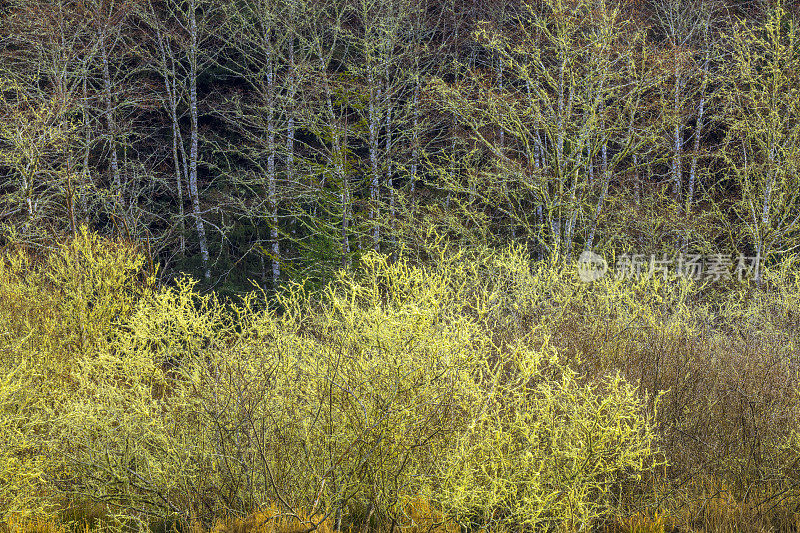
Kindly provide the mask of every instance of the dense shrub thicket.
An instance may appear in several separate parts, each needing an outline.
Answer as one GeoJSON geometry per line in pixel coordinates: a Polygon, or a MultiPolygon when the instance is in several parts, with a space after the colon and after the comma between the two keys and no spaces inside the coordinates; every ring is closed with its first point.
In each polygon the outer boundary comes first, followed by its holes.
{"type": "Polygon", "coordinates": [[[440,241],[433,242],[425,265],[372,253],[317,293],[296,282],[270,300],[258,291],[232,303],[199,292],[190,277],[160,289],[135,246],[101,239],[85,229],[76,238],[36,260],[21,250],[6,250],[0,264],[0,504],[7,524],[20,524],[34,517],[64,520],[68,510],[99,504],[107,527],[175,523],[210,528],[219,517],[251,517],[251,529],[279,519],[293,520],[299,531],[375,528],[387,531],[419,527],[419,504],[450,524],[479,529],[575,530],[610,523],[726,527],[736,520],[750,527],[789,527],[800,503],[797,359],[794,350],[800,281],[789,268],[768,270],[764,287],[699,287],[686,278],[622,280],[610,276],[590,284],[579,282],[574,270],[562,264],[531,263],[525,248],[454,251],[440,241]]]}

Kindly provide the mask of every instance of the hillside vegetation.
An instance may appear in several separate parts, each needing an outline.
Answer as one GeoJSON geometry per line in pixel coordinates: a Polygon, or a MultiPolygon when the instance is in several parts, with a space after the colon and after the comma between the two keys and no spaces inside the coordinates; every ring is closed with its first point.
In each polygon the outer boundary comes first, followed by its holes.
{"type": "Polygon", "coordinates": [[[54,531],[68,527],[250,531],[531,531],[582,530],[631,531],[789,531],[800,523],[800,417],[798,411],[798,358],[794,345],[800,319],[800,280],[788,263],[766,270],[760,289],[740,281],[701,286],[687,278],[604,279],[584,284],[568,264],[532,262],[525,248],[454,250],[437,237],[427,239],[427,263],[369,253],[317,293],[295,282],[269,300],[258,290],[233,303],[200,291],[189,277],[159,288],[143,253],[130,243],[102,239],[84,228],[70,241],[37,257],[14,247],[5,250],[0,263],[0,505],[6,530],[54,531]]]}
{"type": "Polygon", "coordinates": [[[0,246],[46,247],[75,236],[84,223],[103,236],[140,242],[164,283],[185,272],[200,280],[197,289],[231,297],[249,291],[251,279],[270,292],[304,278],[317,291],[368,251],[418,254],[419,229],[435,225],[440,233],[467,246],[526,246],[536,259],[573,259],[586,249],[602,254],[744,254],[775,266],[800,247],[800,2],[783,0],[6,0],[0,3],[0,246]]]}

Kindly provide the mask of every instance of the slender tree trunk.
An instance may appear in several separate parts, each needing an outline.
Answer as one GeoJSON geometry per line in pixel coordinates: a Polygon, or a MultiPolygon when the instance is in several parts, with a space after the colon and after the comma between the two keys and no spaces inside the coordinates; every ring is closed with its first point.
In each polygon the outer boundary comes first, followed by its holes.
{"type": "Polygon", "coordinates": [[[638,154],[634,153],[633,156],[634,179],[634,202],[637,207],[640,205],[640,199],[641,193],[640,189],[641,187],[640,180],[640,176],[638,164],[638,154]]]}
{"type": "Polygon", "coordinates": [[[564,96],[565,70],[565,59],[560,57],[559,74],[558,100],[557,137],[557,163],[559,178],[562,179],[564,138],[565,134],[564,129],[564,118],[565,107],[564,96]]]}
{"type": "MultiPolygon", "coordinates": [[[[497,78],[498,88],[499,93],[502,94],[504,82],[503,77],[503,62],[502,58],[499,58],[498,61],[496,74],[497,78]]],[[[499,124],[497,133],[499,144],[500,149],[502,153],[504,145],[504,129],[502,125],[503,119],[502,113],[499,119],[499,124]]]]}
{"type": "MultiPolygon", "coordinates": [[[[540,144],[537,130],[537,138],[532,140],[533,148],[533,157],[532,161],[534,168],[538,171],[540,168],[539,153],[540,155],[540,144]]],[[[526,90],[528,99],[528,103],[532,111],[533,109],[533,101],[530,80],[526,80],[526,90]]]]}
{"type": "Polygon", "coordinates": [[[90,124],[88,89],[88,74],[86,71],[86,66],[84,66],[84,72],[82,82],[83,101],[82,106],[82,116],[84,124],[84,148],[82,172],[83,178],[79,190],[79,199],[81,211],[85,210],[84,184],[88,183],[91,178],[90,167],[90,158],[92,143],[92,128],[90,124]]]}
{"type": "Polygon", "coordinates": [[[573,178],[573,183],[570,194],[570,212],[564,228],[564,252],[566,255],[566,261],[569,262],[572,256],[572,246],[573,242],[574,228],[577,222],[577,217],[579,209],[577,198],[577,186],[578,178],[577,173],[573,178]]]}
{"type": "MultiPolygon", "coordinates": [[[[541,203],[537,203],[536,208],[536,214],[538,222],[539,230],[540,234],[544,234],[545,231],[544,226],[543,206],[541,203]]],[[[537,258],[541,261],[544,257],[544,247],[542,241],[540,241],[538,249],[538,254],[537,258]]]]}
{"type": "MultiPolygon", "coordinates": [[[[536,136],[533,140],[533,165],[537,179],[540,179],[540,174],[543,168],[544,163],[543,156],[544,153],[540,133],[536,130],[536,136]]],[[[545,231],[544,214],[544,207],[542,203],[536,203],[536,215],[540,232],[543,234],[545,231]]],[[[533,109],[533,100],[530,79],[526,80],[526,88],[529,104],[533,109]]],[[[540,241],[537,258],[541,261],[544,257],[544,247],[540,241]]]]}
{"type": "MultiPolygon", "coordinates": [[[[557,173],[556,178],[558,182],[556,186],[559,188],[558,198],[562,198],[565,177],[563,174],[563,153],[565,132],[564,129],[565,97],[564,93],[565,71],[566,63],[562,51],[559,61],[558,94],[557,140],[556,153],[556,162],[554,169],[557,173]]],[[[553,251],[557,256],[560,252],[559,244],[562,239],[561,230],[562,207],[559,205],[554,214],[554,218],[552,222],[553,239],[554,245],[553,251]]]]}
{"type": "MultiPolygon", "coordinates": [[[[455,183],[456,175],[456,136],[454,131],[451,131],[451,155],[453,163],[450,165],[449,174],[449,180],[451,184],[455,183]]],[[[448,214],[450,210],[451,198],[451,192],[452,186],[448,188],[445,204],[445,210],[448,214]]]]}
{"type": "Polygon", "coordinates": [[[384,93],[384,107],[386,111],[385,133],[386,137],[385,142],[386,179],[389,197],[390,236],[390,241],[393,245],[396,241],[396,207],[395,192],[393,184],[393,162],[391,153],[392,145],[392,118],[393,108],[390,96],[389,85],[390,81],[389,74],[388,63],[387,61],[386,80],[386,87],[384,93]]]}
{"type": "Polygon", "coordinates": [[[691,204],[692,206],[696,177],[696,172],[700,147],[700,141],[702,132],[705,101],[705,95],[703,95],[699,103],[697,123],[695,134],[692,159],[691,161],[688,186],[686,207],[687,213],[691,210],[691,204]]]}
{"type": "Polygon", "coordinates": [[[342,239],[342,262],[344,268],[348,268],[350,264],[349,258],[350,248],[348,228],[349,216],[349,206],[350,202],[349,195],[349,185],[345,171],[345,165],[344,156],[346,148],[346,127],[344,136],[345,135],[343,144],[341,138],[342,134],[340,131],[336,133],[337,138],[335,142],[340,143],[337,150],[337,159],[336,163],[337,173],[341,183],[342,223],[341,235],[342,239]]]}
{"type": "Polygon", "coordinates": [[[198,37],[198,31],[196,17],[196,0],[189,0],[189,31],[190,35],[189,58],[190,118],[191,130],[189,166],[189,191],[192,202],[193,214],[195,221],[205,279],[209,280],[211,276],[209,261],[209,254],[204,225],[200,210],[199,195],[197,179],[198,175],[198,139],[199,135],[198,126],[197,79],[198,73],[197,69],[198,37]]]}
{"type": "Polygon", "coordinates": [[[172,152],[175,174],[176,191],[178,198],[179,220],[179,252],[181,256],[185,255],[186,246],[185,241],[185,220],[183,190],[183,182],[186,177],[186,172],[181,173],[181,160],[179,154],[179,143],[182,148],[182,142],[177,114],[177,90],[174,60],[170,50],[169,56],[172,61],[171,77],[168,67],[168,55],[163,36],[158,28],[157,38],[162,61],[163,75],[168,108],[170,114],[172,133],[172,152]]]}
{"type": "Polygon", "coordinates": [[[544,170],[547,164],[545,157],[546,155],[546,148],[544,139],[542,139],[540,131],[536,130],[536,149],[534,153],[536,158],[537,164],[537,169],[542,168],[540,169],[544,170]]]}
{"type": "Polygon", "coordinates": [[[271,48],[269,31],[265,37],[267,44],[267,110],[267,172],[270,218],[270,234],[272,250],[272,279],[273,287],[277,287],[280,279],[280,247],[278,227],[278,211],[277,200],[276,171],[275,167],[276,157],[275,128],[275,95],[274,60],[271,48]]]}
{"type": "Polygon", "coordinates": [[[179,221],[179,229],[180,233],[179,244],[179,250],[182,257],[186,250],[185,237],[186,232],[183,191],[181,167],[181,162],[179,156],[179,144],[181,137],[177,117],[176,102],[170,102],[172,121],[172,152],[175,170],[176,190],[178,197],[179,221]]]}
{"type": "Polygon", "coordinates": [[[683,145],[682,126],[680,114],[680,97],[681,73],[678,64],[677,57],[676,59],[674,75],[675,77],[673,110],[675,123],[674,134],[673,157],[672,167],[673,181],[673,194],[676,202],[680,203],[680,197],[682,181],[681,171],[682,145],[683,145]]]}
{"type": "MultiPolygon", "coordinates": [[[[707,79],[707,72],[708,64],[706,60],[703,72],[703,79],[696,126],[694,134],[693,151],[689,175],[688,187],[685,211],[688,218],[692,210],[692,206],[695,187],[696,173],[697,166],[700,148],[700,142],[702,134],[704,111],[706,96],[705,92],[707,79]]],[[[687,250],[689,237],[688,228],[684,235],[683,250],[687,250]]]]}
{"type": "Polygon", "coordinates": [[[105,109],[106,120],[109,133],[110,161],[110,165],[114,194],[118,202],[122,203],[122,188],[116,143],[117,131],[116,123],[113,114],[113,104],[112,91],[109,62],[105,42],[105,37],[102,32],[102,30],[98,30],[99,47],[101,56],[104,93],[105,109]]]}
{"type": "Polygon", "coordinates": [[[756,274],[756,282],[760,286],[762,282],[762,276],[760,264],[763,258],[767,257],[770,251],[767,247],[765,238],[766,232],[771,222],[770,209],[773,190],[775,182],[777,178],[777,170],[775,166],[775,144],[774,139],[770,138],[768,158],[769,178],[764,194],[764,198],[762,206],[761,226],[756,247],[757,252],[756,259],[757,263],[756,274]]]}
{"type": "Polygon", "coordinates": [[[610,175],[608,171],[607,144],[603,144],[602,149],[602,170],[603,180],[601,194],[597,204],[589,235],[586,242],[585,250],[591,252],[592,248],[597,226],[607,194],[610,180],[610,175]]]}
{"type": "Polygon", "coordinates": [[[380,118],[378,112],[378,102],[381,97],[381,91],[378,86],[377,88],[372,66],[368,67],[369,101],[369,154],[371,166],[370,205],[370,221],[372,225],[373,241],[373,249],[378,250],[380,246],[380,231],[377,218],[378,216],[378,205],[380,194],[380,186],[378,162],[379,138],[380,118]]]}
{"type": "Polygon", "coordinates": [[[576,170],[573,174],[573,181],[570,193],[570,213],[564,229],[564,252],[566,256],[566,260],[571,261],[574,235],[574,229],[576,225],[579,208],[577,194],[579,176],[578,172],[582,169],[583,164],[581,160],[583,155],[584,147],[586,147],[588,153],[592,153],[588,144],[591,133],[588,127],[584,125],[578,140],[578,145],[575,151],[578,159],[575,166],[576,170]]]}
{"type": "Polygon", "coordinates": [[[67,173],[66,201],[71,233],[74,239],[77,235],[77,224],[74,201],[74,187],[72,178],[74,174],[73,161],[72,153],[68,150],[66,155],[67,173]]]}
{"type": "Polygon", "coordinates": [[[561,238],[561,224],[556,212],[556,216],[551,217],[551,225],[553,248],[553,252],[554,256],[558,257],[561,252],[560,248],[561,238]]]}
{"type": "MultiPolygon", "coordinates": [[[[505,157],[505,132],[503,124],[503,115],[501,114],[499,122],[498,132],[499,150],[502,157],[505,157]]],[[[498,61],[497,71],[498,89],[501,95],[504,88],[503,69],[503,61],[501,56],[498,61]]],[[[509,197],[508,184],[508,180],[504,178],[502,183],[503,195],[509,200],[507,205],[509,214],[513,212],[513,205],[511,200],[509,197]]],[[[516,231],[515,222],[512,216],[508,222],[509,226],[511,239],[516,239],[516,231]]]]}
{"type": "Polygon", "coordinates": [[[412,147],[411,178],[410,191],[413,196],[417,178],[419,158],[419,98],[420,80],[419,65],[417,64],[415,72],[416,76],[412,102],[412,147]]]}
{"type": "MultiPolygon", "coordinates": [[[[287,106],[287,129],[286,152],[286,181],[290,186],[294,183],[295,173],[294,165],[295,135],[295,110],[294,103],[296,95],[296,75],[295,54],[294,35],[289,39],[288,48],[288,71],[287,75],[288,91],[289,96],[287,106]]],[[[293,216],[291,223],[291,231],[294,236],[296,229],[296,221],[293,216]]],[[[295,15],[295,5],[293,1],[291,4],[291,18],[293,19],[295,15]]]]}

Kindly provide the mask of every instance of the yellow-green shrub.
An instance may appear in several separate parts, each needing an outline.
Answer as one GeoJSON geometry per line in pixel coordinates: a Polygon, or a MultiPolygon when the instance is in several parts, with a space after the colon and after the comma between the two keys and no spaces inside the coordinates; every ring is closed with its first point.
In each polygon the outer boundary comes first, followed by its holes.
{"type": "Polygon", "coordinates": [[[152,291],[142,273],[143,259],[131,249],[113,246],[86,232],[37,265],[21,254],[3,265],[3,305],[20,305],[8,295],[33,294],[37,297],[4,322],[6,345],[24,346],[25,358],[3,360],[9,372],[0,394],[4,434],[1,453],[5,511],[45,511],[48,504],[84,499],[102,502],[126,520],[199,519],[209,525],[219,516],[244,515],[276,501],[292,517],[333,518],[338,527],[347,520],[404,520],[405,508],[421,495],[458,518],[472,512],[491,525],[518,519],[529,524],[550,520],[589,523],[617,505],[610,493],[652,466],[650,424],[636,390],[619,377],[588,384],[571,370],[548,343],[549,333],[533,322],[534,311],[550,317],[562,302],[580,293],[559,269],[531,271],[521,248],[494,255],[444,249],[428,267],[366,253],[358,271],[343,273],[314,298],[298,283],[277,295],[279,314],[253,293],[237,304],[223,304],[211,294],[199,295],[194,281],[183,277],[175,286],[152,291]],[[538,471],[537,485],[523,477],[538,471]]]}
{"type": "Polygon", "coordinates": [[[404,502],[428,482],[431,466],[446,453],[446,444],[463,424],[467,408],[479,391],[472,380],[472,368],[476,365],[475,348],[487,343],[473,323],[462,318],[445,316],[439,304],[447,290],[446,273],[432,274],[400,262],[391,265],[385,257],[370,254],[364,258],[364,274],[357,276],[343,272],[339,280],[327,287],[317,304],[305,297],[297,285],[279,298],[285,313],[247,311],[253,301],[246,300],[236,314],[246,326],[232,347],[212,355],[200,372],[204,383],[199,387],[209,439],[228,461],[218,461],[210,475],[229,501],[242,506],[241,512],[254,502],[281,501],[291,508],[329,509],[338,516],[357,513],[370,505],[379,516],[400,512],[404,502]],[[236,479],[255,479],[269,482],[235,486],[236,479]]]}
{"type": "Polygon", "coordinates": [[[54,480],[70,474],[64,471],[59,444],[64,438],[57,430],[59,421],[69,414],[79,366],[99,354],[107,344],[116,324],[126,319],[136,301],[153,284],[142,271],[143,258],[133,245],[99,238],[84,227],[74,238],[36,259],[19,250],[5,250],[0,261],[0,410],[0,516],[52,513],[59,488],[54,480]]]}
{"type": "Polygon", "coordinates": [[[88,353],[106,342],[115,324],[125,319],[140,296],[146,292],[153,282],[143,271],[144,257],[135,246],[125,242],[102,239],[83,226],[74,238],[57,246],[36,261],[20,249],[5,250],[0,264],[0,325],[10,337],[21,343],[16,349],[44,350],[62,362],[68,361],[71,354],[88,353]]]}
{"type": "Polygon", "coordinates": [[[527,336],[518,343],[496,342],[490,327],[503,317],[494,306],[506,297],[498,287],[480,279],[480,263],[465,260],[464,253],[442,254],[437,265],[423,268],[372,253],[365,255],[359,272],[344,272],[315,299],[296,284],[278,296],[281,314],[260,304],[255,294],[225,307],[211,295],[199,296],[191,279],[140,297],[107,343],[75,363],[69,393],[59,397],[60,409],[48,415],[50,487],[60,494],[106,502],[128,518],[145,523],[148,517],[194,519],[210,524],[217,516],[244,515],[276,501],[293,517],[333,518],[338,527],[347,520],[402,520],[408,504],[422,494],[443,509],[460,515],[478,505],[488,523],[513,516],[534,523],[541,518],[590,522],[616,505],[607,492],[649,468],[652,434],[634,389],[619,377],[585,386],[548,345],[546,332],[527,336]],[[535,516],[530,513],[557,486],[565,486],[566,495],[535,516]],[[538,488],[522,484],[518,475],[532,468],[547,472],[538,488]],[[550,442],[546,447],[515,448],[521,436],[550,442]],[[467,473],[480,466],[495,469],[492,481],[467,473]],[[516,501],[498,486],[511,487],[527,501],[516,501]],[[530,468],[507,468],[516,459],[530,460],[530,468]],[[509,514],[508,505],[521,503],[516,515],[509,514]]]}
{"type": "Polygon", "coordinates": [[[476,520],[493,528],[515,529],[521,526],[535,529],[566,525],[571,528],[587,525],[620,511],[622,488],[656,466],[653,425],[645,413],[645,404],[635,388],[617,374],[596,385],[580,383],[573,371],[559,363],[554,352],[517,349],[488,373],[492,384],[485,397],[474,406],[469,430],[459,437],[441,476],[440,499],[462,520],[476,520]]]}
{"type": "MultiPolygon", "coordinates": [[[[301,332],[271,311],[255,311],[252,297],[226,311],[214,298],[197,295],[190,280],[171,288],[144,296],[108,348],[75,362],[70,393],[59,398],[61,410],[50,414],[50,468],[59,474],[49,480],[65,495],[86,497],[119,506],[130,518],[199,514],[206,518],[248,512],[270,501],[280,501],[292,509],[321,501],[321,507],[349,505],[379,498],[397,498],[410,473],[419,470],[419,457],[433,453],[455,411],[445,397],[459,367],[443,359],[465,357],[464,341],[447,338],[448,333],[465,336],[456,328],[438,330],[430,322],[430,310],[391,309],[383,312],[350,305],[352,294],[340,299],[332,288],[328,296],[332,312],[314,317],[310,331],[301,332]],[[164,371],[165,356],[180,362],[171,374],[164,371]],[[229,328],[235,318],[243,326],[238,333],[229,328]],[[408,458],[413,445],[418,455],[408,458]]],[[[288,307],[300,305],[296,296],[288,295],[288,307]]]]}
{"type": "Polygon", "coordinates": [[[196,290],[197,281],[185,276],[175,280],[175,285],[150,293],[140,299],[127,320],[117,329],[113,346],[114,351],[133,355],[143,351],[152,354],[155,360],[169,366],[177,366],[184,357],[219,348],[218,343],[225,338],[234,336],[235,318],[225,308],[213,293],[201,295],[196,290]]]}
{"type": "Polygon", "coordinates": [[[753,522],[771,524],[800,499],[797,467],[800,450],[788,444],[800,428],[800,369],[796,338],[800,319],[800,288],[793,257],[765,269],[763,288],[735,278],[710,284],[675,275],[620,279],[612,274],[592,283],[580,282],[573,267],[566,265],[529,264],[525,250],[476,251],[474,285],[494,295],[485,325],[494,330],[493,338],[510,343],[529,336],[531,331],[544,331],[569,365],[596,380],[617,370],[651,399],[664,392],[656,420],[660,445],[669,465],[661,482],[669,497],[661,498],[642,493],[637,496],[636,506],[659,505],[662,513],[687,508],[684,503],[700,497],[689,481],[703,474],[748,509],[753,522]]]}

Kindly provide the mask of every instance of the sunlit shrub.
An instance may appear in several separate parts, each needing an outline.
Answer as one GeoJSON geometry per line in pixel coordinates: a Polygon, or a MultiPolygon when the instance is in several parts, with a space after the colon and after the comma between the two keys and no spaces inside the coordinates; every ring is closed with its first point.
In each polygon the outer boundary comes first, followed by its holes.
{"type": "MultiPolygon", "coordinates": [[[[569,494],[570,511],[555,504],[543,511],[550,519],[589,522],[614,506],[606,493],[626,478],[650,468],[650,433],[634,389],[619,378],[586,388],[547,345],[544,333],[513,348],[495,343],[490,326],[498,321],[493,304],[505,298],[495,286],[474,284],[477,268],[458,253],[441,257],[441,264],[427,269],[371,253],[364,256],[359,272],[344,272],[314,300],[297,284],[279,296],[283,314],[259,305],[254,294],[234,306],[197,293],[191,280],[141,296],[107,345],[75,364],[72,387],[51,430],[61,475],[54,479],[64,493],[112,503],[130,518],[197,518],[209,525],[215,516],[244,515],[271,502],[279,502],[286,513],[334,520],[336,527],[373,517],[383,523],[403,521],[409,503],[423,494],[447,512],[463,513],[465,502],[483,498],[485,480],[461,476],[454,486],[454,472],[496,460],[479,453],[499,453],[499,465],[518,459],[506,440],[515,433],[552,441],[549,448],[531,448],[533,468],[552,469],[552,479],[530,493],[546,500],[545,492],[573,478],[569,494]]],[[[483,502],[487,524],[499,513],[506,513],[511,501],[498,497],[483,502]]],[[[511,471],[497,471],[497,483],[516,483],[511,471]]]]}
{"type": "Polygon", "coordinates": [[[147,528],[153,523],[181,523],[211,529],[220,516],[240,525],[272,508],[298,529],[420,528],[414,509],[423,502],[446,531],[457,522],[476,529],[579,528],[606,522],[632,508],[653,515],[707,512],[707,507],[688,507],[696,489],[685,481],[698,473],[727,492],[740,513],[768,524],[777,507],[795,501],[800,435],[793,329],[799,292],[790,267],[778,266],[767,272],[761,290],[732,282],[715,288],[677,277],[580,282],[570,265],[531,263],[527,249],[429,249],[425,265],[368,252],[354,268],[317,292],[298,281],[272,297],[256,291],[234,304],[200,292],[189,277],[155,290],[134,247],[101,240],[84,230],[77,239],[36,260],[25,254],[8,252],[0,266],[0,508],[17,523],[33,516],[53,516],[66,505],[98,504],[112,514],[110,523],[147,528]]]}
{"type": "Polygon", "coordinates": [[[101,239],[84,227],[77,235],[36,260],[20,250],[5,250],[0,262],[0,402],[0,510],[5,515],[51,514],[56,509],[53,497],[60,491],[54,479],[71,475],[61,459],[63,436],[58,433],[58,421],[68,414],[74,388],[79,378],[76,371],[81,364],[98,356],[107,345],[116,325],[125,320],[139,297],[148,291],[153,282],[143,271],[144,259],[135,247],[129,244],[101,239]]]}
{"type": "Polygon", "coordinates": [[[572,371],[559,365],[555,357],[549,361],[541,353],[519,350],[512,353],[507,363],[498,365],[489,374],[492,386],[483,400],[476,405],[469,431],[458,438],[458,446],[450,456],[442,476],[441,499],[463,520],[475,521],[502,529],[523,526],[535,529],[566,525],[571,528],[593,523],[619,510],[621,486],[659,464],[654,449],[654,430],[645,412],[645,405],[635,388],[618,375],[608,378],[599,386],[581,385],[572,371]]]}
{"type": "Polygon", "coordinates": [[[464,424],[467,407],[480,393],[472,379],[477,347],[487,345],[474,323],[459,317],[449,317],[439,304],[447,287],[446,274],[411,268],[402,262],[390,264],[385,257],[369,254],[363,259],[364,273],[357,275],[343,273],[337,282],[328,286],[317,304],[303,298],[298,286],[280,297],[284,315],[266,311],[245,320],[241,340],[209,361],[201,391],[211,439],[230,461],[219,461],[214,474],[227,499],[245,507],[255,501],[281,501],[293,508],[333,510],[337,524],[348,515],[368,508],[384,519],[401,511],[405,500],[430,482],[431,468],[446,452],[447,444],[464,424]],[[236,480],[267,479],[268,483],[230,483],[236,480]]]}
{"type": "Polygon", "coordinates": [[[144,272],[145,258],[136,247],[128,243],[102,239],[83,226],[74,238],[56,247],[36,261],[21,250],[6,250],[0,264],[0,304],[3,310],[0,320],[10,335],[32,349],[43,350],[65,362],[71,354],[88,353],[101,347],[107,340],[115,325],[126,318],[140,296],[146,292],[154,281],[144,272]]]}
{"type": "Polygon", "coordinates": [[[179,365],[182,359],[188,355],[196,355],[205,350],[217,348],[217,342],[231,334],[236,325],[229,314],[213,293],[204,295],[199,294],[196,288],[197,281],[187,277],[177,279],[174,286],[150,293],[139,301],[124,324],[118,328],[113,347],[115,351],[133,355],[142,352],[149,352],[154,359],[166,367],[174,367],[179,365]]]}

